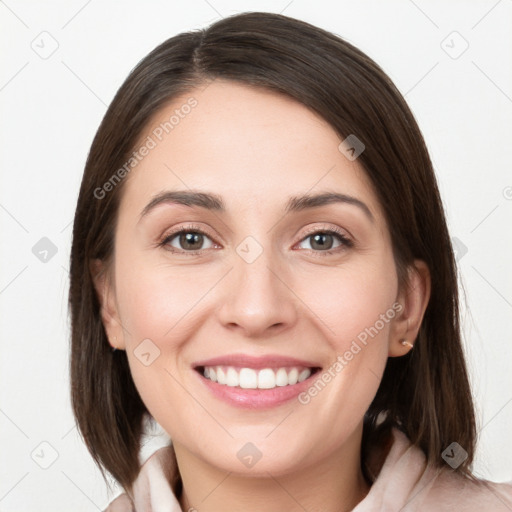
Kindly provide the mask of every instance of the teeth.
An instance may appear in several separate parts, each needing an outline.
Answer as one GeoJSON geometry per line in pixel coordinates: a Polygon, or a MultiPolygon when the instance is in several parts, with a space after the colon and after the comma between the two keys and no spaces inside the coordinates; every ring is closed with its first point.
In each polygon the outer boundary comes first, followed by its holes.
{"type": "Polygon", "coordinates": [[[271,389],[276,387],[276,375],[272,369],[264,369],[259,371],[258,378],[258,389],[271,389]]]}
{"type": "Polygon", "coordinates": [[[233,387],[235,387],[239,385],[239,376],[235,369],[230,367],[227,371],[226,385],[233,387]]]}
{"type": "Polygon", "coordinates": [[[298,378],[298,382],[301,382],[305,380],[311,375],[311,371],[309,369],[305,369],[299,374],[298,378]]]}
{"type": "Polygon", "coordinates": [[[217,367],[216,374],[218,383],[221,384],[225,385],[227,384],[227,380],[226,375],[224,371],[221,367],[217,367]]]}
{"type": "Polygon", "coordinates": [[[240,368],[220,366],[213,367],[204,367],[204,377],[214,382],[231,387],[239,387],[245,389],[271,389],[295,384],[306,380],[311,374],[311,369],[302,367],[280,368],[276,370],[269,368],[262,369],[258,371],[250,368],[240,368]]]}
{"type": "Polygon", "coordinates": [[[287,373],[285,369],[284,368],[280,368],[276,373],[275,381],[277,386],[285,386],[289,384],[289,378],[287,373]]]}
{"type": "Polygon", "coordinates": [[[294,368],[289,372],[288,376],[288,380],[290,385],[293,385],[297,383],[298,379],[298,370],[295,368],[294,368]]]}
{"type": "Polygon", "coordinates": [[[248,389],[253,389],[257,388],[257,374],[255,370],[247,368],[241,368],[239,375],[239,384],[241,388],[248,389]]]}

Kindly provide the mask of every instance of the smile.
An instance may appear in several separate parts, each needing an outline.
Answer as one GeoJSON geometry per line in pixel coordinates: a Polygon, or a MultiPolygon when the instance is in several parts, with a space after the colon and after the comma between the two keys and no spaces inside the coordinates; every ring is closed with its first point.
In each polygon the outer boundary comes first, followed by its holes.
{"type": "Polygon", "coordinates": [[[192,367],[207,392],[231,406],[252,409],[266,409],[283,405],[293,400],[310,385],[310,381],[322,367],[319,361],[300,359],[294,357],[277,354],[258,355],[238,354],[227,354],[222,356],[206,359],[193,363],[192,367]]]}
{"type": "Polygon", "coordinates": [[[223,366],[206,366],[201,368],[203,376],[213,382],[230,387],[238,387],[244,389],[272,389],[278,387],[290,386],[302,382],[311,376],[317,369],[298,366],[300,367],[290,367],[254,369],[245,367],[223,366]]]}

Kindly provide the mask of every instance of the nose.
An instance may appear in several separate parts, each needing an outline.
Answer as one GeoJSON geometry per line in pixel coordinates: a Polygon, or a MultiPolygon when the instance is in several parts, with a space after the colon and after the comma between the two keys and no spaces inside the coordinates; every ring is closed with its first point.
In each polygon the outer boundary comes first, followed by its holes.
{"type": "Polygon", "coordinates": [[[255,338],[267,338],[292,327],[297,320],[297,306],[298,300],[293,291],[292,278],[283,266],[278,264],[276,258],[272,258],[269,250],[265,250],[255,261],[249,262],[236,255],[234,262],[234,267],[225,280],[223,293],[221,299],[223,304],[218,311],[219,319],[224,327],[233,330],[240,330],[240,337],[255,338]]]}

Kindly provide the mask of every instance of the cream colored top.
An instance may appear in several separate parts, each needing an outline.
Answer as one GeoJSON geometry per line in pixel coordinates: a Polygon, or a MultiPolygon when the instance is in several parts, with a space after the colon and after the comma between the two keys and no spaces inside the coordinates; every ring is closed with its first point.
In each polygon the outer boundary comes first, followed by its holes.
{"type": "MultiPolygon", "coordinates": [[[[448,464],[442,468],[435,468],[426,464],[426,457],[420,449],[412,445],[406,436],[397,429],[393,429],[393,443],[374,482],[365,498],[351,512],[440,512],[444,511],[457,512],[512,512],[512,481],[505,483],[494,483],[482,480],[477,484],[457,474],[448,464]]],[[[164,475],[163,467],[169,468],[172,476],[178,474],[171,446],[167,446],[156,451],[143,465],[133,487],[134,502],[124,493],[111,502],[105,512],[183,512],[169,482],[164,475]]]]}

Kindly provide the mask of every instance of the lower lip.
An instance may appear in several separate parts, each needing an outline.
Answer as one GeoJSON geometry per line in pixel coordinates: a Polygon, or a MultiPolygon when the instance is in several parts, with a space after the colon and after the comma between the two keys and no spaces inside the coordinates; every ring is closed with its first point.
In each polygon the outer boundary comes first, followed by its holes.
{"type": "Polygon", "coordinates": [[[219,384],[204,377],[199,372],[195,371],[200,379],[213,395],[233,406],[241,408],[254,409],[262,409],[276,407],[297,398],[299,394],[303,392],[309,387],[317,372],[313,374],[308,378],[301,382],[294,385],[290,385],[268,389],[247,389],[219,384]]]}

